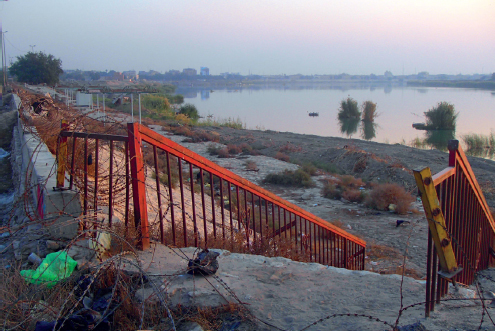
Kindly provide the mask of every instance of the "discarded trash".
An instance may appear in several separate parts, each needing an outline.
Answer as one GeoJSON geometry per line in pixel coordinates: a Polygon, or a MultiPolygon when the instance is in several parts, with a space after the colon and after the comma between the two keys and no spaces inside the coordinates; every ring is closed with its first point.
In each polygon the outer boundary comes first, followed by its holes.
{"type": "Polygon", "coordinates": [[[31,253],[28,257],[28,261],[37,266],[39,266],[41,264],[42,260],[39,256],[34,253],[31,253]]]}
{"type": "Polygon", "coordinates": [[[410,223],[410,221],[404,220],[397,220],[396,223],[396,227],[398,227],[402,224],[406,223],[410,223]]]}
{"type": "Polygon", "coordinates": [[[193,274],[210,275],[215,274],[219,267],[218,263],[217,258],[220,254],[216,252],[210,251],[207,249],[205,249],[199,253],[197,257],[193,260],[189,260],[187,272],[189,274],[193,274]]]}
{"type": "Polygon", "coordinates": [[[93,330],[98,322],[98,330],[103,331],[110,330],[110,324],[104,321],[99,323],[102,317],[100,313],[94,310],[85,308],[66,318],[59,319],[59,320],[50,322],[38,321],[35,327],[35,331],[49,331],[54,330],[69,331],[80,331],[93,330]]]}
{"type": "Polygon", "coordinates": [[[395,204],[391,204],[388,206],[388,210],[391,212],[394,212],[396,210],[396,206],[395,204]]]}
{"type": "Polygon", "coordinates": [[[20,272],[27,282],[37,284],[45,284],[49,287],[53,287],[60,280],[70,276],[74,270],[77,264],[65,251],[48,254],[36,270],[23,270],[20,272]]]}
{"type": "Polygon", "coordinates": [[[373,265],[378,265],[378,263],[374,261],[371,261],[370,264],[373,265]]]}

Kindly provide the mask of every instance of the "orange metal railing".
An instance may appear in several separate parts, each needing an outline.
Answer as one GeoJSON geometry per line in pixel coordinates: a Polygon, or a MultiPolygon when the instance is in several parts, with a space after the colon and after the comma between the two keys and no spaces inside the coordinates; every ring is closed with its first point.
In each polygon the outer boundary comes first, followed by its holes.
{"type": "MultiPolygon", "coordinates": [[[[495,243],[495,223],[480,187],[476,179],[468,161],[457,140],[451,140],[449,144],[449,167],[432,177],[441,210],[445,218],[445,227],[451,243],[457,263],[462,270],[452,279],[457,282],[468,285],[473,283],[476,273],[489,267],[493,260],[493,250],[495,243]]],[[[449,280],[439,275],[440,265],[438,259],[437,249],[434,244],[431,231],[429,229],[427,260],[426,317],[434,309],[435,303],[440,303],[441,298],[448,293],[448,284],[449,280]]]]}
{"type": "MultiPolygon", "coordinates": [[[[81,193],[84,214],[90,215],[99,208],[108,206],[108,219],[118,208],[126,226],[134,224],[139,234],[139,242],[142,249],[149,248],[150,239],[158,240],[165,244],[180,246],[213,247],[223,240],[223,247],[239,245],[249,252],[274,256],[298,257],[327,265],[363,271],[366,241],[358,238],[218,165],[147,128],[137,123],[128,123],[128,136],[124,136],[61,131],[59,147],[69,151],[58,151],[60,167],[66,167],[69,174],[69,189],[76,187],[81,193]]],[[[59,189],[64,189],[64,177],[60,178],[59,189]]]]}
{"type": "MultiPolygon", "coordinates": [[[[271,247],[272,251],[284,255],[288,250],[305,255],[312,261],[334,266],[360,270],[364,269],[365,241],[356,237],[289,202],[225,169],[147,128],[136,123],[128,124],[135,218],[140,224],[143,234],[148,233],[158,225],[157,237],[164,243],[178,245],[208,246],[210,242],[222,240],[232,243],[241,236],[245,245],[253,250],[271,247]],[[160,206],[153,211],[154,221],[147,222],[150,212],[146,204],[148,199],[152,199],[160,206]],[[154,180],[146,179],[145,172],[146,161],[142,159],[147,159],[152,166],[154,180]]],[[[143,235],[143,247],[148,245],[147,238],[143,235]]]]}

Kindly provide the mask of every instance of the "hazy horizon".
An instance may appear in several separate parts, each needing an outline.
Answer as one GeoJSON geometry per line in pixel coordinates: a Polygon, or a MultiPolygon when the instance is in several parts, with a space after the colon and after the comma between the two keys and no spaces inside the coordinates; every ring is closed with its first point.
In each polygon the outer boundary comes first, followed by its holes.
{"type": "Polygon", "coordinates": [[[410,74],[426,71],[432,74],[487,74],[495,72],[495,19],[495,2],[488,0],[459,1],[433,0],[395,1],[389,0],[375,1],[351,0],[346,2],[334,1],[313,1],[306,3],[292,0],[252,1],[200,1],[116,0],[73,2],[22,0],[0,1],[0,12],[3,31],[7,31],[5,44],[8,61],[31,50],[49,53],[62,60],[64,69],[104,70],[156,70],[162,72],[175,69],[208,67],[213,75],[228,72],[263,75],[288,74],[334,74],[347,73],[352,75],[383,74],[387,69],[395,75],[410,74]]]}

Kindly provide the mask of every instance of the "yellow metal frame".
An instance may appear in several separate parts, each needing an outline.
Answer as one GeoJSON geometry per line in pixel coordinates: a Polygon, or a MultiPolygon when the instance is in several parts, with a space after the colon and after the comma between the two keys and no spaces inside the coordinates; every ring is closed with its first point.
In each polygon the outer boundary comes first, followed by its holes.
{"type": "Polygon", "coordinates": [[[417,170],[413,171],[420,194],[432,237],[434,241],[435,247],[438,255],[441,268],[441,272],[438,273],[445,278],[451,279],[463,269],[458,267],[455,255],[452,246],[451,239],[446,229],[445,219],[440,207],[440,203],[436,191],[430,168],[427,167],[421,170],[417,170]]]}

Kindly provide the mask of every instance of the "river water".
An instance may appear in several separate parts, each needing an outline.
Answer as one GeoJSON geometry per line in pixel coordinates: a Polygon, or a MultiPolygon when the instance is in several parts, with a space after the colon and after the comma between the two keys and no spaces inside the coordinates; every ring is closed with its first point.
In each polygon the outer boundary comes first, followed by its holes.
{"type": "Polygon", "coordinates": [[[208,89],[180,88],[176,92],[185,95],[185,102],[194,104],[202,117],[210,115],[217,119],[240,119],[248,129],[261,129],[327,136],[339,136],[357,138],[370,138],[369,132],[359,122],[354,133],[345,126],[342,134],[342,124],[336,119],[341,100],[350,97],[356,100],[360,106],[366,99],[376,103],[379,116],[373,129],[375,137],[369,140],[390,143],[408,143],[417,137],[421,139],[426,137],[425,132],[412,128],[413,123],[424,122],[424,112],[444,101],[454,104],[455,108],[459,113],[456,132],[451,135],[459,139],[466,133],[477,133],[488,134],[495,129],[495,92],[485,90],[446,88],[428,88],[383,86],[381,87],[340,89],[322,88],[311,88],[293,89],[289,87],[269,88],[250,87],[212,90],[208,89]],[[319,113],[318,117],[308,116],[311,111],[319,113]]]}

